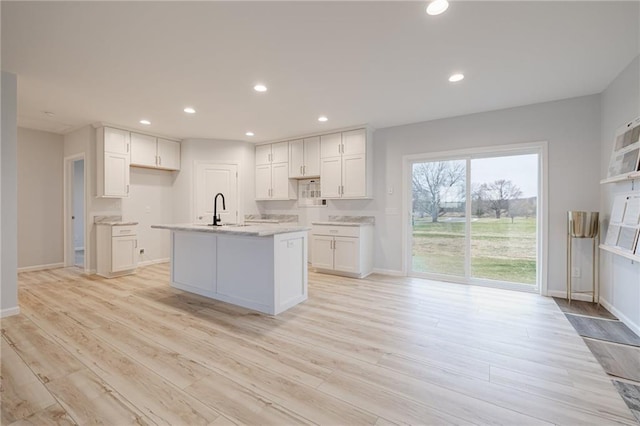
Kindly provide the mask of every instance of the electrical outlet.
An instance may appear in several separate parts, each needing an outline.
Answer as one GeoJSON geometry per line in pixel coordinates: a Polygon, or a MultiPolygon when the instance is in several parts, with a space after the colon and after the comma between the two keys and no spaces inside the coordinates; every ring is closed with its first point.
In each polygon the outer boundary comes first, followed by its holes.
{"type": "Polygon", "coordinates": [[[581,277],[581,271],[579,267],[573,267],[572,270],[572,277],[581,277]]]}
{"type": "Polygon", "coordinates": [[[140,248],[139,250],[139,254],[142,255],[144,255],[145,251],[145,250],[144,248],[140,248]]]}

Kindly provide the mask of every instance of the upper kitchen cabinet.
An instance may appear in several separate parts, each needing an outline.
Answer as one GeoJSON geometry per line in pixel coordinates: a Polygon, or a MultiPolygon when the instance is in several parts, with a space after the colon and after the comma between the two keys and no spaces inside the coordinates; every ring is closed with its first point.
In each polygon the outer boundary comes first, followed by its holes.
{"type": "Polygon", "coordinates": [[[255,175],[256,181],[256,200],[288,200],[297,198],[297,193],[294,181],[289,181],[289,166],[288,162],[289,152],[289,146],[288,142],[279,142],[279,143],[260,145],[256,146],[256,171],[255,175]]]}
{"type": "Polygon", "coordinates": [[[297,140],[289,142],[289,178],[311,178],[320,176],[320,137],[319,136],[297,140]]]}
{"type": "Polygon", "coordinates": [[[179,142],[147,135],[131,132],[131,166],[162,169],[169,170],[180,170],[180,146],[179,142]]]}
{"type": "Polygon", "coordinates": [[[130,132],[108,127],[101,127],[97,129],[96,165],[97,175],[97,196],[105,198],[125,198],[129,196],[129,176],[130,154],[130,132]]]}
{"type": "Polygon", "coordinates": [[[372,169],[371,138],[366,129],[355,130],[320,136],[320,151],[321,155],[320,170],[321,193],[323,198],[334,199],[349,199],[370,198],[372,194],[372,169]]]}

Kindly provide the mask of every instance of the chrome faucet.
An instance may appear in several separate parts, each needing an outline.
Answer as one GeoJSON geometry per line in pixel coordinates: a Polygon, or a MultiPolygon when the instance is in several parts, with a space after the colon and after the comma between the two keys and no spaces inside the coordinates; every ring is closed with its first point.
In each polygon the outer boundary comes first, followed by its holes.
{"type": "Polygon", "coordinates": [[[223,210],[226,210],[225,201],[224,195],[221,193],[217,193],[214,198],[214,210],[213,221],[212,225],[215,226],[220,226],[222,225],[221,221],[220,214],[217,214],[217,200],[220,195],[222,198],[222,206],[223,210]]]}

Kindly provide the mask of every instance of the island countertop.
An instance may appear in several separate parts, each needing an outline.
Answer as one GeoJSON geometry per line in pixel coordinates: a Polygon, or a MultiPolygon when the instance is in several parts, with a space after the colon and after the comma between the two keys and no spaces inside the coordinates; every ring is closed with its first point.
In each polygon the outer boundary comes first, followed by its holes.
{"type": "Polygon", "coordinates": [[[234,225],[212,226],[201,224],[164,224],[152,225],[151,228],[160,229],[166,229],[176,231],[201,232],[243,236],[273,236],[273,235],[310,230],[310,227],[287,223],[279,224],[266,224],[234,225]]]}

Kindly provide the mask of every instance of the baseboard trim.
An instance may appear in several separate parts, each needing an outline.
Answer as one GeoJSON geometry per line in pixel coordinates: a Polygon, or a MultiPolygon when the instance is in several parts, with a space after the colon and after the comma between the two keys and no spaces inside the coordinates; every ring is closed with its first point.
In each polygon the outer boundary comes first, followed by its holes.
{"type": "Polygon", "coordinates": [[[158,259],[145,261],[141,262],[138,263],[138,266],[141,267],[147,266],[155,264],[166,263],[170,262],[170,258],[161,258],[163,259],[158,259]]]}
{"type": "Polygon", "coordinates": [[[634,323],[626,316],[617,309],[610,303],[605,299],[601,297],[600,303],[610,312],[614,315],[622,322],[630,328],[636,335],[640,336],[640,325],[634,323]]]}
{"type": "Polygon", "coordinates": [[[17,307],[8,308],[0,310],[0,318],[2,318],[19,314],[20,312],[20,308],[16,306],[17,307]]]}
{"type": "Polygon", "coordinates": [[[373,273],[391,276],[403,277],[406,275],[400,270],[392,270],[388,269],[374,268],[373,273]]]}
{"type": "Polygon", "coordinates": [[[42,270],[53,269],[61,268],[65,266],[64,262],[59,262],[61,263],[55,263],[42,265],[38,265],[26,267],[17,268],[17,273],[24,272],[38,271],[42,270]]]}
{"type": "MultiPolygon", "coordinates": [[[[547,291],[547,296],[550,297],[555,297],[565,299],[567,299],[567,295],[566,291],[550,290],[547,291]]],[[[576,300],[590,302],[592,301],[592,297],[590,294],[586,294],[574,293],[572,296],[572,300],[576,300]]]]}

